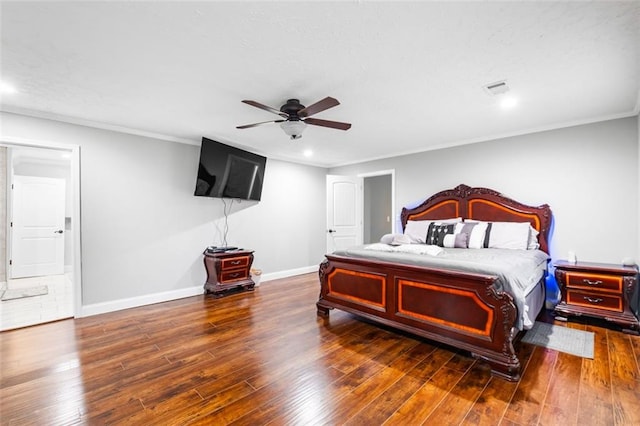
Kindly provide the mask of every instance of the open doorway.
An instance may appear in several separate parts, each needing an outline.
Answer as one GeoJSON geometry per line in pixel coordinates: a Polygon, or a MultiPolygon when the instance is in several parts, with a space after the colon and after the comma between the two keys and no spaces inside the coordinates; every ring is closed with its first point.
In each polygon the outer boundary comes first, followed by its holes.
{"type": "Polygon", "coordinates": [[[327,253],[331,253],[338,249],[360,244],[378,242],[383,234],[395,232],[396,222],[394,215],[395,209],[395,173],[393,169],[352,176],[327,175],[327,253]]]}
{"type": "Polygon", "coordinates": [[[0,261],[0,330],[13,329],[76,316],[81,304],[80,284],[79,211],[79,147],[28,143],[3,140],[0,148],[2,152],[2,202],[3,218],[0,233],[3,255],[0,261]],[[55,222],[49,226],[49,222],[55,215],[55,222]]]}
{"type": "Polygon", "coordinates": [[[392,187],[390,175],[374,176],[363,178],[363,199],[364,203],[363,214],[363,243],[367,244],[379,242],[382,236],[393,232],[391,197],[391,191],[392,187]]]}
{"type": "Polygon", "coordinates": [[[381,171],[359,175],[363,180],[363,242],[366,244],[379,242],[381,237],[386,234],[395,232],[394,203],[395,198],[394,193],[394,170],[381,171]]]}

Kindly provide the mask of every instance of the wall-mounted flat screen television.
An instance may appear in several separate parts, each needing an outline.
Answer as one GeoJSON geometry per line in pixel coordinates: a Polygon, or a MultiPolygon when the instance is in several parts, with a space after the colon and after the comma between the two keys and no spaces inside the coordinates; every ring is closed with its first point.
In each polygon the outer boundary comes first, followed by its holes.
{"type": "Polygon", "coordinates": [[[266,165],[266,157],[262,156],[203,137],[202,141],[196,186],[194,195],[199,196],[240,199],[260,201],[266,165]]]}

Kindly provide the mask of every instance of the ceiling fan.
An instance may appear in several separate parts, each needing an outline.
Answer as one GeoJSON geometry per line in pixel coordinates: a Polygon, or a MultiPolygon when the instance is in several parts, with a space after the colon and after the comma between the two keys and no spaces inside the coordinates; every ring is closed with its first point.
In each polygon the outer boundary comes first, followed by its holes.
{"type": "Polygon", "coordinates": [[[247,104],[279,115],[282,119],[268,121],[244,125],[235,127],[238,129],[245,129],[269,123],[279,123],[284,132],[293,139],[299,139],[307,124],[343,130],[347,130],[351,127],[350,123],[325,120],[309,117],[340,104],[339,101],[331,97],[327,97],[307,107],[301,104],[298,99],[290,99],[278,109],[250,100],[243,100],[242,102],[247,104]]]}

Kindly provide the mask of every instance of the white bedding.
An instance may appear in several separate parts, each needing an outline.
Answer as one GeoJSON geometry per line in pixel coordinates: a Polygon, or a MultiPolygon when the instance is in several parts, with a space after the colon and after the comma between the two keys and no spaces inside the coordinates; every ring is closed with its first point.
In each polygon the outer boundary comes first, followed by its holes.
{"type": "Polygon", "coordinates": [[[365,258],[420,266],[441,268],[476,273],[493,275],[497,276],[496,289],[511,294],[520,314],[517,319],[516,327],[521,330],[532,328],[535,318],[530,318],[529,309],[526,305],[526,297],[545,275],[549,257],[545,252],[538,250],[482,249],[443,248],[421,244],[413,244],[393,246],[377,243],[363,246],[359,246],[337,251],[333,254],[350,257],[365,258]]]}
{"type": "Polygon", "coordinates": [[[437,256],[445,251],[441,247],[432,245],[416,244],[412,244],[392,245],[380,243],[365,245],[362,249],[369,250],[403,253],[408,253],[426,255],[437,256]]]}

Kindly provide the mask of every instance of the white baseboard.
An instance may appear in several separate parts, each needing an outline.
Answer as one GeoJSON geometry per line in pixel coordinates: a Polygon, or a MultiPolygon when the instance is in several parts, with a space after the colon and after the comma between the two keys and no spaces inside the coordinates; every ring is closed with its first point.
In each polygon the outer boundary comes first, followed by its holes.
{"type": "MultiPolygon", "coordinates": [[[[189,297],[200,295],[204,293],[203,286],[192,287],[129,298],[87,305],[83,305],[80,314],[75,317],[83,317],[90,316],[153,304],[189,297]]],[[[306,267],[283,271],[265,274],[261,276],[261,283],[282,278],[314,272],[317,272],[318,266],[314,265],[306,267]]]]}
{"type": "Polygon", "coordinates": [[[95,315],[126,309],[164,302],[192,296],[201,295],[204,293],[203,285],[192,287],[135,297],[87,305],[82,305],[81,312],[77,317],[83,317],[95,315]]]}
{"type": "Polygon", "coordinates": [[[317,272],[319,267],[317,264],[312,266],[304,267],[295,269],[265,274],[262,275],[261,282],[269,281],[278,279],[285,278],[292,276],[300,275],[313,272],[317,272]]]}

